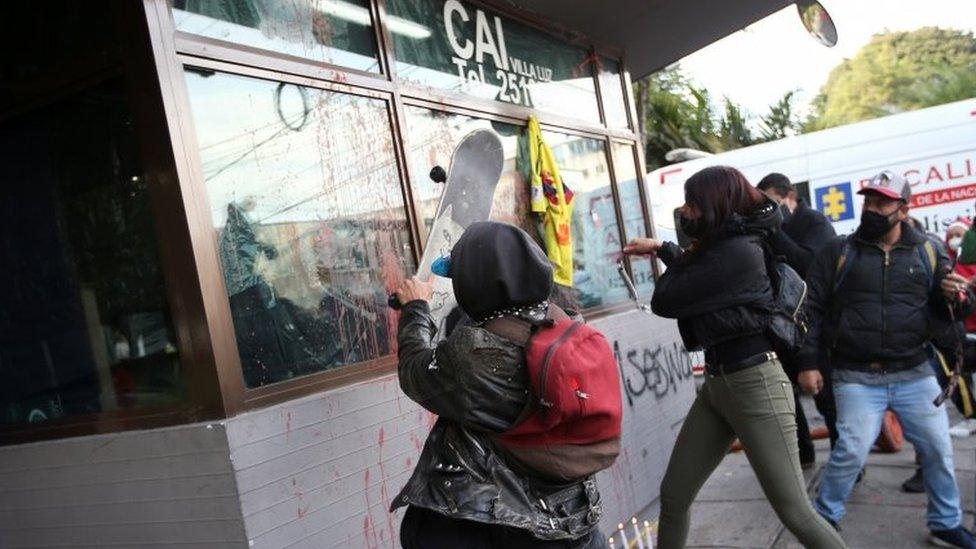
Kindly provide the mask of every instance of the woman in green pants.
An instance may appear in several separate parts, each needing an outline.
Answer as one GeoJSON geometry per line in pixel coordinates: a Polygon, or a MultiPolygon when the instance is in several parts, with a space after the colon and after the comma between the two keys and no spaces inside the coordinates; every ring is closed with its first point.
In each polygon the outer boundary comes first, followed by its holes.
{"type": "Polygon", "coordinates": [[[782,224],[779,207],[757,190],[734,168],[718,166],[704,169],[687,180],[685,187],[685,201],[680,218],[681,229],[695,242],[687,253],[674,244],[644,238],[631,241],[623,251],[630,254],[657,255],[668,267],[658,282],[652,300],[652,311],[663,317],[676,318],[686,349],[705,351],[706,380],[681,428],[661,488],[661,510],[658,545],[663,549],[683,548],[690,524],[689,509],[700,488],[722,460],[734,439],[738,437],[768,499],[785,526],[808,548],[846,547],[838,533],[814,511],[808,498],[800,466],[792,388],[767,336],[769,311],[773,310],[773,294],[766,268],[764,240],[782,224]]]}

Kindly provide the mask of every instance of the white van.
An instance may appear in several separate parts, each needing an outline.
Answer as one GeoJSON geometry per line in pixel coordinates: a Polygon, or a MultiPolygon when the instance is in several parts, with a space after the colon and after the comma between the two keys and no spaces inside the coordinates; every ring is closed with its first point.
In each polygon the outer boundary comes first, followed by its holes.
{"type": "Polygon", "coordinates": [[[921,220],[929,231],[941,234],[956,216],[973,216],[976,199],[976,98],[890,116],[775,141],[663,167],[649,173],[646,182],[658,238],[675,240],[674,209],[683,204],[683,186],[688,177],[703,168],[714,165],[729,165],[741,170],[754,185],[769,172],[780,172],[796,184],[799,195],[831,220],[838,234],[850,233],[857,227],[862,198],[855,193],[872,176],[886,169],[903,174],[913,187],[912,215],[921,220]]]}

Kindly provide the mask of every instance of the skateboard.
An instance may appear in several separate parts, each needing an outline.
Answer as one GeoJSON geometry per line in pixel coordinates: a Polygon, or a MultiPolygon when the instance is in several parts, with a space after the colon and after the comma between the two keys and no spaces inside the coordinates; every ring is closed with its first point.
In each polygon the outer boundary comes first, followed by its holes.
{"type": "MultiPolygon", "coordinates": [[[[417,271],[421,279],[430,279],[435,289],[429,303],[431,313],[438,328],[438,340],[444,337],[445,320],[457,304],[450,279],[441,277],[431,277],[431,265],[436,259],[449,254],[456,241],[467,227],[476,222],[488,220],[491,212],[494,194],[502,171],[504,158],[502,144],[498,134],[491,130],[484,129],[473,132],[464,137],[455,149],[447,173],[437,167],[431,170],[431,179],[445,184],[417,271]]],[[[399,308],[400,304],[395,295],[390,297],[390,307],[399,308]]]]}

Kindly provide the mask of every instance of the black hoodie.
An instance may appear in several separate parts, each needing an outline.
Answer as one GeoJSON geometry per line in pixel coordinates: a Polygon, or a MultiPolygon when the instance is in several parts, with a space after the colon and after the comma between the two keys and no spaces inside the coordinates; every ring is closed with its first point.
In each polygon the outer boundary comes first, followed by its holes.
{"type": "Polygon", "coordinates": [[[553,272],[551,264],[543,250],[527,233],[515,226],[498,222],[488,221],[471,224],[464,232],[451,251],[450,274],[456,299],[465,313],[476,321],[505,309],[535,305],[548,299],[553,287],[553,272]]]}
{"type": "Polygon", "coordinates": [[[748,216],[734,215],[716,235],[701,243],[693,252],[683,252],[674,243],[666,243],[657,256],[668,266],[657,283],[652,300],[652,311],[659,316],[677,319],[683,341],[688,350],[707,349],[720,343],[764,333],[768,324],[766,319],[774,307],[773,294],[766,267],[765,240],[779,229],[782,219],[780,210],[772,200],[767,200],[748,216]]]}

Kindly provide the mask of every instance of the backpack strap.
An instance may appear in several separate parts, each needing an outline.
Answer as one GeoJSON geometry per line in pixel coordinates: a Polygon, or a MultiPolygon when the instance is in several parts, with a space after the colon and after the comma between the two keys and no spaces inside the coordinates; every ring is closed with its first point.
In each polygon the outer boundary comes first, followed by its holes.
{"type": "MultiPolygon", "coordinates": [[[[538,326],[526,320],[512,316],[505,316],[485,322],[483,326],[486,330],[502,337],[522,347],[527,347],[538,326]]],[[[561,308],[554,304],[550,304],[545,319],[555,322],[570,318],[561,308]]]]}
{"type": "Polygon", "coordinates": [[[935,272],[937,265],[937,254],[933,242],[927,238],[926,238],[923,244],[916,248],[924,267],[926,270],[927,279],[929,282],[928,286],[930,290],[933,288],[935,280],[935,272]]]}
{"type": "Polygon", "coordinates": [[[857,255],[857,250],[851,241],[851,237],[846,237],[843,242],[841,252],[837,260],[833,278],[832,293],[836,293],[843,281],[849,273],[853,266],[853,257],[857,255]]]}

